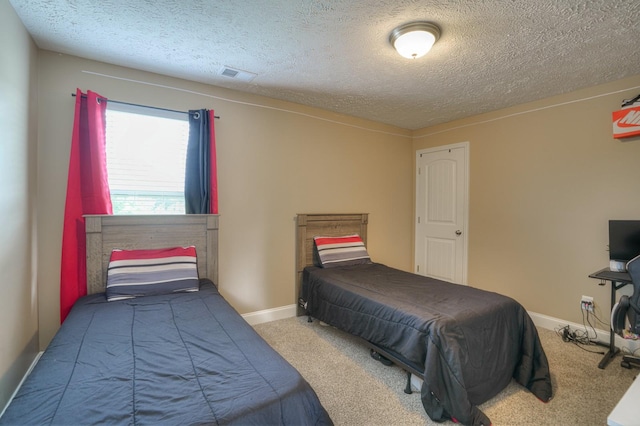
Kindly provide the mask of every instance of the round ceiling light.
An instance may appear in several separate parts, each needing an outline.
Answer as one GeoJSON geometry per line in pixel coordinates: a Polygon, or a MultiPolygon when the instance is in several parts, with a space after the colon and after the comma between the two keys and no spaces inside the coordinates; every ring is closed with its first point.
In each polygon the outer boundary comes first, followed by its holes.
{"type": "Polygon", "coordinates": [[[389,41],[401,56],[411,59],[415,59],[425,55],[430,50],[433,45],[440,37],[440,28],[436,25],[430,22],[412,22],[398,27],[393,30],[389,37],[389,41]]]}

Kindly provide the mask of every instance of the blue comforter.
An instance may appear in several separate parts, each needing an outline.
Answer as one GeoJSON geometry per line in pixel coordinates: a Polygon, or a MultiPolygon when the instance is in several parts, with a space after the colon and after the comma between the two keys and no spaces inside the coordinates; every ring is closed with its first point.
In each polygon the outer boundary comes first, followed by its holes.
{"type": "Polygon", "coordinates": [[[104,294],[88,296],[80,299],[0,420],[0,424],[170,424],[241,424],[245,425],[296,424],[319,425],[331,424],[331,420],[312,389],[296,370],[267,344],[224,299],[210,281],[205,281],[198,292],[146,297],[107,303],[104,294]]]}

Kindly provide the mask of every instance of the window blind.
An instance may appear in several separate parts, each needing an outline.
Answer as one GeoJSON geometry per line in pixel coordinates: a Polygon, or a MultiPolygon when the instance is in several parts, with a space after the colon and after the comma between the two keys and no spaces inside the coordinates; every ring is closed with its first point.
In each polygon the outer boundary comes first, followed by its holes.
{"type": "Polygon", "coordinates": [[[114,214],[184,214],[184,178],[189,126],[186,115],[161,113],[150,109],[136,107],[108,106],[106,118],[107,162],[108,176],[114,214]]]}

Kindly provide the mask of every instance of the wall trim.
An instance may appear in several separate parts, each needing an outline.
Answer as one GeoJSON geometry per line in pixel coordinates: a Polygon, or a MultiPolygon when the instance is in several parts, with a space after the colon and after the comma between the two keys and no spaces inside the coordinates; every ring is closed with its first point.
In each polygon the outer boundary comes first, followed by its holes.
{"type": "Polygon", "coordinates": [[[258,311],[241,315],[251,326],[272,321],[282,319],[294,317],[296,316],[296,305],[292,304],[281,307],[258,311]]]}
{"type": "MultiPolygon", "coordinates": [[[[251,326],[282,319],[291,318],[296,316],[296,304],[254,312],[241,315],[251,326]]],[[[571,322],[530,311],[527,312],[537,327],[555,331],[569,325],[570,328],[583,331],[586,327],[582,324],[571,322]]],[[[616,347],[620,348],[625,352],[633,352],[640,349],[640,341],[628,340],[616,335],[615,340],[616,347]]],[[[610,336],[610,331],[596,328],[597,340],[603,343],[608,344],[610,336]]],[[[590,337],[595,337],[592,330],[588,327],[587,329],[590,337]]]]}
{"type": "MultiPolygon", "coordinates": [[[[413,139],[413,134],[404,134],[396,132],[376,129],[362,125],[358,125],[349,123],[335,119],[326,118],[316,114],[297,111],[293,109],[281,107],[276,107],[254,102],[241,101],[230,97],[223,97],[193,90],[140,80],[101,73],[88,70],[82,70],[81,72],[101,77],[123,81],[182,92],[210,98],[237,104],[283,112],[323,121],[367,131],[401,137],[407,139],[413,139]]],[[[362,120],[372,122],[412,132],[411,130],[385,124],[368,119],[359,119],[362,120]]],[[[280,101],[291,104],[293,103],[289,101],[280,101]]],[[[276,99],[263,96],[265,98],[276,100],[276,99]]],[[[315,107],[315,109],[321,109],[325,111],[324,109],[315,107]]],[[[212,88],[217,86],[210,85],[212,88]]],[[[226,89],[230,91],[235,89],[226,89]]],[[[348,114],[340,114],[346,116],[348,114]]]]}
{"type": "MultiPolygon", "coordinates": [[[[640,85],[613,91],[575,99],[562,102],[558,102],[553,104],[512,113],[508,113],[497,117],[460,125],[416,136],[412,136],[414,140],[431,136],[463,128],[470,127],[513,117],[536,112],[544,110],[587,101],[616,94],[622,93],[640,88],[640,85]]],[[[505,108],[505,110],[519,106],[505,108]]],[[[434,125],[429,127],[435,127],[440,125],[434,125]]],[[[463,119],[457,120],[462,121],[463,119]]]]}
{"type": "MultiPolygon", "coordinates": [[[[585,330],[584,324],[570,322],[534,312],[528,311],[528,313],[536,326],[546,329],[554,331],[558,330],[568,325],[570,328],[580,330],[585,330]]],[[[625,339],[616,334],[615,339],[615,345],[624,352],[633,352],[640,349],[640,341],[625,339]]],[[[602,343],[608,345],[610,337],[610,331],[596,328],[597,340],[602,343]]],[[[591,339],[595,337],[591,328],[587,326],[587,330],[591,339]]]]}
{"type": "Polygon", "coordinates": [[[37,353],[30,366],[27,370],[23,377],[16,388],[13,393],[0,413],[0,419],[4,414],[4,413],[16,395],[26,379],[33,369],[39,360],[43,353],[43,350],[37,353]]]}

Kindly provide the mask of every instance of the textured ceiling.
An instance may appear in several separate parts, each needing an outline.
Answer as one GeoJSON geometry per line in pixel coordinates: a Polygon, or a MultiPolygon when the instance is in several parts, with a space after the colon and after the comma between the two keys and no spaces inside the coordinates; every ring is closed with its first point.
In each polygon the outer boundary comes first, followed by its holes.
{"type": "Polygon", "coordinates": [[[299,103],[410,129],[416,129],[640,74],[640,0],[315,0],[9,0],[40,48],[299,103]],[[442,35],[429,54],[415,61],[399,57],[387,41],[393,27],[415,20],[429,20],[441,26],[442,35]],[[252,81],[246,82],[219,75],[225,66],[258,74],[252,81]]]}

